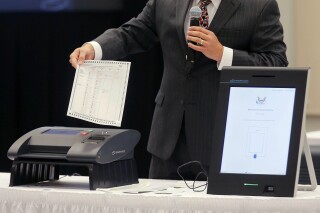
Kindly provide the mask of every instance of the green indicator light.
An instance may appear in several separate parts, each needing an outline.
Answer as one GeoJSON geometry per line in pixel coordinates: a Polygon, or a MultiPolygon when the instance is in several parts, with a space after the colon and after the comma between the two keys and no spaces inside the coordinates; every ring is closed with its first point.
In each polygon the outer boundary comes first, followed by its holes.
{"type": "Polygon", "coordinates": [[[246,183],[244,183],[244,186],[251,186],[258,187],[258,184],[246,183]]]}

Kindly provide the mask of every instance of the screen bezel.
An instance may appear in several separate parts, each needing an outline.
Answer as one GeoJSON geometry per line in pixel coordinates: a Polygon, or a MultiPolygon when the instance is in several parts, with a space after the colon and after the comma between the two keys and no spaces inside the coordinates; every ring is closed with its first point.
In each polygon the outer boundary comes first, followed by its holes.
{"type": "Polygon", "coordinates": [[[208,194],[245,195],[287,196],[292,197],[295,192],[295,188],[298,166],[300,162],[301,154],[301,147],[300,140],[305,107],[305,102],[308,73],[309,68],[281,68],[259,67],[226,67],[221,72],[218,98],[217,111],[215,119],[214,139],[212,147],[212,154],[209,175],[208,194]],[[226,127],[230,89],[232,87],[252,87],[275,88],[295,88],[296,90],[294,105],[287,167],[287,171],[286,175],[272,175],[250,174],[240,174],[220,173],[226,127]],[[274,191],[268,191],[265,187],[273,187],[274,191]]]}

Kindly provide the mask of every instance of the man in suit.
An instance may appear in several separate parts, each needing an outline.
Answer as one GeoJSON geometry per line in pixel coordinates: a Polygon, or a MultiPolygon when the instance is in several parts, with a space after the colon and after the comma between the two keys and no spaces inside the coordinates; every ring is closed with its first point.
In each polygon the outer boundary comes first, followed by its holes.
{"type": "Polygon", "coordinates": [[[164,64],[164,70],[161,85],[155,100],[156,104],[148,144],[148,150],[152,155],[149,177],[154,178],[179,179],[176,172],[178,166],[189,161],[196,160],[201,162],[207,171],[209,167],[210,155],[215,153],[211,149],[214,138],[213,134],[215,109],[220,69],[224,66],[287,66],[286,51],[286,46],[283,41],[283,29],[279,20],[280,14],[276,0],[211,0],[150,0],[137,18],[134,18],[117,29],[109,29],[93,41],[85,44],[70,55],[70,63],[75,67],[86,59],[98,59],[117,60],[131,54],[147,51],[159,41],[162,48],[164,64]],[[191,6],[199,5],[202,11],[201,23],[202,27],[189,27],[190,20],[189,11],[191,6]],[[193,51],[195,56],[190,56],[193,51]]]}

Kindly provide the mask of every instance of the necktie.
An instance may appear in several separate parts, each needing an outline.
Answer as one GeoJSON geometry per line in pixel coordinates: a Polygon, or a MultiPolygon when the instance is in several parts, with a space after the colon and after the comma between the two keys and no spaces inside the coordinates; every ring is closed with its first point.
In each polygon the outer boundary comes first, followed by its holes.
{"type": "Polygon", "coordinates": [[[200,9],[202,10],[202,14],[200,18],[200,26],[206,29],[208,29],[209,23],[209,19],[208,15],[207,6],[208,5],[211,3],[211,0],[200,0],[200,9]]]}

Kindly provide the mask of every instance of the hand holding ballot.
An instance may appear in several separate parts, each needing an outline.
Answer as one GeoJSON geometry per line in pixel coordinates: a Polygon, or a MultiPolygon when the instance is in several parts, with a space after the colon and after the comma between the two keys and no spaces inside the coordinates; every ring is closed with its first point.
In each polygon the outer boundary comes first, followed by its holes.
{"type": "Polygon", "coordinates": [[[93,60],[95,57],[95,52],[93,46],[89,43],[85,43],[85,44],[78,48],[73,51],[70,55],[70,59],[69,61],[74,68],[77,68],[77,65],[83,64],[84,60],[93,60]]]}
{"type": "Polygon", "coordinates": [[[131,63],[129,62],[87,60],[77,67],[73,85],[67,115],[73,117],[102,125],[121,126],[121,124],[124,107],[130,68],[131,63]]]}

